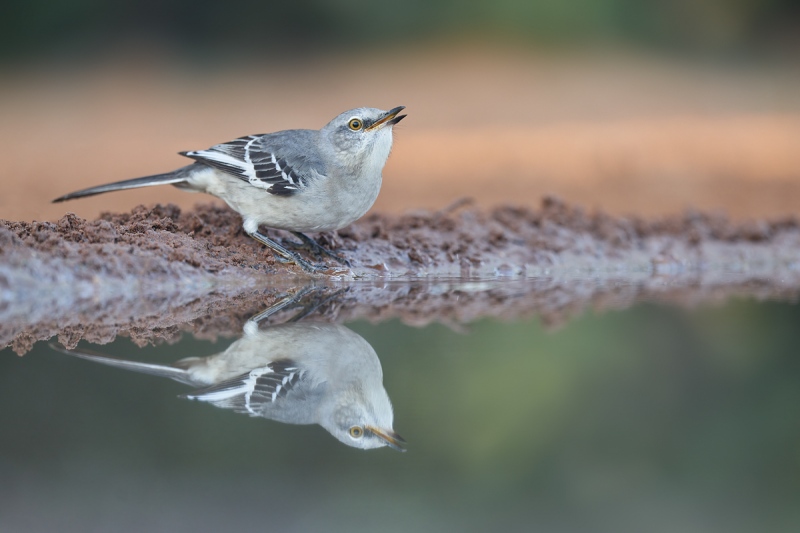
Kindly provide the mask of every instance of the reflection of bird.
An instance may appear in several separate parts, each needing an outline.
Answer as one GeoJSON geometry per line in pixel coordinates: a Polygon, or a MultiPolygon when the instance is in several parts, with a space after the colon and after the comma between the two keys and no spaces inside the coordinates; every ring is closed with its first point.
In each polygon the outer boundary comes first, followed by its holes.
{"type": "Polygon", "coordinates": [[[119,359],[80,350],[68,350],[58,345],[52,346],[64,353],[116,367],[169,378],[200,388],[185,397],[236,411],[292,424],[319,424],[346,445],[366,449],[387,446],[403,451],[404,440],[393,431],[393,410],[382,381],[382,369],[376,353],[366,340],[352,331],[340,325],[315,323],[290,323],[259,330],[256,321],[250,321],[245,327],[245,334],[225,351],[208,357],[189,357],[168,366],[119,359]]]}
{"type": "Polygon", "coordinates": [[[371,108],[359,108],[342,113],[320,130],[289,130],[268,134],[250,135],[203,150],[182,152],[184,156],[194,159],[195,163],[167,173],[121,181],[69,193],[54,200],[56,202],[118,190],[165,184],[169,184],[192,191],[209,193],[220,198],[242,215],[245,232],[283,257],[312,272],[320,269],[258,231],[260,225],[293,232],[309,247],[346,263],[300,232],[335,230],[348,225],[364,215],[377,198],[382,183],[382,170],[391,150],[393,126],[406,116],[398,113],[405,108],[401,106],[388,111],[371,108]]]}

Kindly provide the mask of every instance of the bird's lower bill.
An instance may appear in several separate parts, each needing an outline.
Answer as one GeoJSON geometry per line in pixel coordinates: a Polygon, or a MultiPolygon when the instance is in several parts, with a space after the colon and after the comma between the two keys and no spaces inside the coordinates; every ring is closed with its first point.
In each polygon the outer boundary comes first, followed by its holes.
{"type": "Polygon", "coordinates": [[[396,124],[405,117],[405,115],[397,116],[406,106],[399,106],[389,111],[382,117],[366,128],[367,131],[377,130],[386,125],[392,125],[396,124]]]}
{"type": "Polygon", "coordinates": [[[399,435],[391,431],[384,430],[371,426],[367,426],[366,429],[386,442],[388,446],[398,451],[404,452],[405,451],[404,445],[406,441],[399,435]]]}

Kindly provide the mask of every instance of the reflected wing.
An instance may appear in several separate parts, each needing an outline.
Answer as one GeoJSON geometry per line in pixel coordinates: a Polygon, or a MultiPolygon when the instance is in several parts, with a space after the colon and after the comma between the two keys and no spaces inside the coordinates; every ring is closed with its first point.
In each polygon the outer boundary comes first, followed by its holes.
{"type": "Polygon", "coordinates": [[[253,416],[262,416],[265,408],[278,402],[285,397],[300,384],[305,373],[293,360],[280,360],[217,384],[186,395],[187,398],[213,403],[221,407],[229,408],[238,412],[247,413],[253,416]]]}
{"type": "Polygon", "coordinates": [[[297,158],[300,165],[287,162],[287,156],[280,153],[288,150],[268,146],[269,135],[251,135],[236,139],[227,143],[216,145],[206,150],[180,152],[180,154],[193,159],[248,182],[252,185],[276,195],[291,195],[308,185],[308,173],[297,167],[302,165],[302,157],[297,158]]]}

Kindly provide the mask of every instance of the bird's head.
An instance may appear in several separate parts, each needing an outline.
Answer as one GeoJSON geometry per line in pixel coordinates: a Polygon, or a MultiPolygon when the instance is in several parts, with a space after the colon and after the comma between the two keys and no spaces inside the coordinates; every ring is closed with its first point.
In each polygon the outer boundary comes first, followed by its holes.
{"type": "Polygon", "coordinates": [[[391,150],[393,126],[402,120],[407,115],[399,115],[405,106],[398,106],[388,111],[372,108],[359,108],[347,111],[339,115],[321,129],[322,136],[327,140],[335,155],[342,165],[349,168],[366,167],[382,169],[391,150]]]}
{"type": "Polygon", "coordinates": [[[393,409],[384,388],[372,392],[372,398],[367,397],[364,390],[352,390],[341,398],[327,423],[322,424],[332,435],[345,444],[354,447],[364,449],[370,449],[388,446],[399,451],[405,451],[405,440],[392,429],[393,417],[393,409]]]}

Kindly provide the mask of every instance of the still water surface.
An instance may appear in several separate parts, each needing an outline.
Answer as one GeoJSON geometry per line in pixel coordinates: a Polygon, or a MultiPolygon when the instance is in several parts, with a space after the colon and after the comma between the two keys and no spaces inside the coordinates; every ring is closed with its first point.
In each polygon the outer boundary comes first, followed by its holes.
{"type": "Polygon", "coordinates": [[[582,313],[553,328],[536,316],[483,319],[467,324],[409,326],[396,319],[373,324],[364,319],[342,324],[321,324],[325,302],[313,298],[244,328],[238,337],[201,341],[186,333],[179,342],[140,348],[124,337],[102,347],[81,343],[79,349],[154,365],[144,370],[167,377],[117,369],[60,353],[41,341],[22,359],[7,350],[0,352],[0,531],[415,531],[800,531],[800,305],[744,299],[686,309],[646,301],[623,310],[582,313]],[[349,393],[348,417],[336,411],[349,393]],[[177,370],[171,364],[186,357],[197,357],[177,370]],[[360,425],[364,434],[352,436],[351,427],[360,425]]]}

